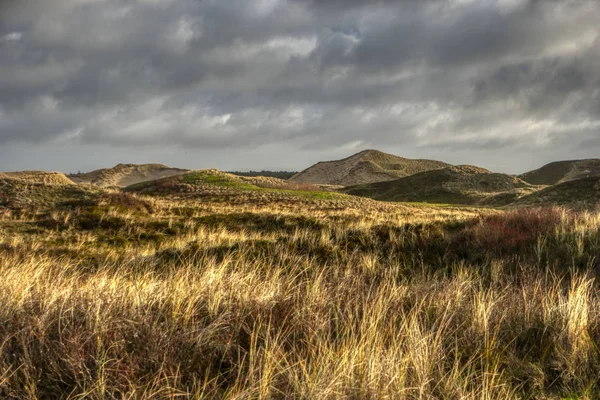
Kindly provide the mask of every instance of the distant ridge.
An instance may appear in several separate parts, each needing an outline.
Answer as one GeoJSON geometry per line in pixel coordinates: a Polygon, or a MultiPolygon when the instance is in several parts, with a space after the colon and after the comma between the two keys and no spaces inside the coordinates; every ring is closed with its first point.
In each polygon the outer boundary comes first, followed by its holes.
{"type": "Polygon", "coordinates": [[[553,185],[583,178],[594,177],[600,177],[600,159],[583,159],[581,160],[571,160],[552,162],[536,170],[521,174],[520,178],[529,183],[539,185],[553,185]]]}
{"type": "Polygon", "coordinates": [[[186,169],[173,168],[160,164],[119,164],[112,168],[100,169],[87,173],[73,174],[68,177],[76,183],[88,183],[96,186],[105,187],[115,186],[124,187],[138,183],[174,176],[181,175],[189,171],[186,169]]]}
{"type": "Polygon", "coordinates": [[[332,161],[320,162],[293,176],[290,180],[299,183],[339,185],[346,186],[369,183],[388,181],[412,175],[420,172],[448,167],[447,163],[432,160],[410,159],[400,157],[375,150],[365,150],[344,159],[332,161]]]}
{"type": "Polygon", "coordinates": [[[423,172],[392,181],[374,183],[349,187],[344,190],[345,193],[386,201],[411,202],[423,202],[470,205],[477,204],[490,204],[499,205],[506,204],[537,189],[537,187],[531,185],[514,176],[498,173],[494,173],[485,169],[468,165],[461,165],[423,172]]]}

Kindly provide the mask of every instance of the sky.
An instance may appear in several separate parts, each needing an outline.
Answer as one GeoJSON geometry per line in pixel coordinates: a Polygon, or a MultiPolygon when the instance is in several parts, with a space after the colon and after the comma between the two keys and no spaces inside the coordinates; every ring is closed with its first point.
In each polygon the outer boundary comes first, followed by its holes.
{"type": "Polygon", "coordinates": [[[0,0],[0,170],[42,169],[69,172],[86,171],[122,163],[154,162],[186,168],[301,170],[318,161],[342,158],[365,149],[376,149],[404,157],[437,159],[454,164],[473,164],[499,172],[520,173],[559,159],[600,158],[600,0],[105,0],[0,0]]]}

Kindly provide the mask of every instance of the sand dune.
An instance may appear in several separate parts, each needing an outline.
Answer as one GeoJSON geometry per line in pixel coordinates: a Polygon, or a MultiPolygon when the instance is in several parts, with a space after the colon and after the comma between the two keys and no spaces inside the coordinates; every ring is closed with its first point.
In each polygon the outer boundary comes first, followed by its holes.
{"type": "Polygon", "coordinates": [[[366,150],[344,159],[334,161],[320,162],[290,178],[290,180],[299,183],[324,184],[348,186],[353,185],[393,180],[411,175],[420,172],[442,168],[450,165],[439,161],[412,159],[408,159],[374,150],[366,150]]]}
{"type": "Polygon", "coordinates": [[[142,182],[150,181],[167,177],[181,175],[189,171],[185,169],[173,168],[160,164],[119,164],[112,168],[100,169],[88,173],[68,175],[75,183],[89,183],[96,186],[105,187],[115,186],[124,187],[142,182]]]}

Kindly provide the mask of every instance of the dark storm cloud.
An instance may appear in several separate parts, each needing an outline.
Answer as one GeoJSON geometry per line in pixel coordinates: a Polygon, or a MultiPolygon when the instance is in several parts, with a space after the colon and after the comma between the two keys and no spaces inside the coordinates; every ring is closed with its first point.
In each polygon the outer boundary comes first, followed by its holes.
{"type": "Polygon", "coordinates": [[[600,39],[597,21],[600,17],[600,3],[593,1],[538,1],[496,0],[492,1],[240,0],[25,0],[0,2],[0,146],[18,142],[85,144],[156,148],[167,145],[191,148],[237,149],[284,142],[292,149],[306,149],[410,146],[422,152],[431,151],[537,149],[574,151],[581,146],[595,146],[600,135],[600,39]]]}

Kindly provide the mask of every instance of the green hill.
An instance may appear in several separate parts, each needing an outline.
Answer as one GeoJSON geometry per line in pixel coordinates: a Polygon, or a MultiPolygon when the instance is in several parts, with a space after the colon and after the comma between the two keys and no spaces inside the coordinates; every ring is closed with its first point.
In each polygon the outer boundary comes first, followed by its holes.
{"type": "Polygon", "coordinates": [[[448,167],[449,164],[439,161],[404,158],[374,150],[366,150],[344,159],[334,161],[320,162],[290,178],[291,181],[299,183],[339,185],[346,186],[393,180],[420,172],[448,167]]]}
{"type": "Polygon", "coordinates": [[[123,191],[151,195],[176,196],[197,196],[205,198],[217,198],[234,201],[239,195],[258,197],[277,197],[281,198],[292,197],[301,197],[319,200],[324,199],[347,197],[342,194],[325,190],[318,186],[312,185],[302,185],[276,178],[259,176],[255,177],[244,177],[213,169],[191,171],[181,175],[173,176],[156,180],[138,183],[124,188],[123,191]]]}
{"type": "Polygon", "coordinates": [[[573,160],[553,162],[546,165],[536,170],[521,174],[520,178],[529,183],[537,185],[553,185],[569,181],[590,177],[600,177],[600,159],[585,159],[581,160],[573,160]]]}
{"type": "Polygon", "coordinates": [[[600,177],[589,177],[565,182],[552,186],[547,187],[518,200],[514,205],[558,205],[567,207],[573,209],[596,209],[600,203],[600,177]]]}
{"type": "Polygon", "coordinates": [[[368,184],[349,187],[344,190],[345,193],[386,201],[407,202],[421,202],[455,204],[483,204],[496,205],[507,204],[516,199],[538,189],[516,177],[498,173],[494,173],[482,168],[464,165],[419,173],[411,176],[392,181],[368,184]]]}
{"type": "Polygon", "coordinates": [[[123,189],[126,191],[146,194],[169,193],[179,193],[218,190],[223,189],[254,190],[259,188],[256,186],[245,182],[241,177],[213,169],[206,169],[208,170],[191,171],[181,175],[174,176],[133,184],[123,189]]]}

